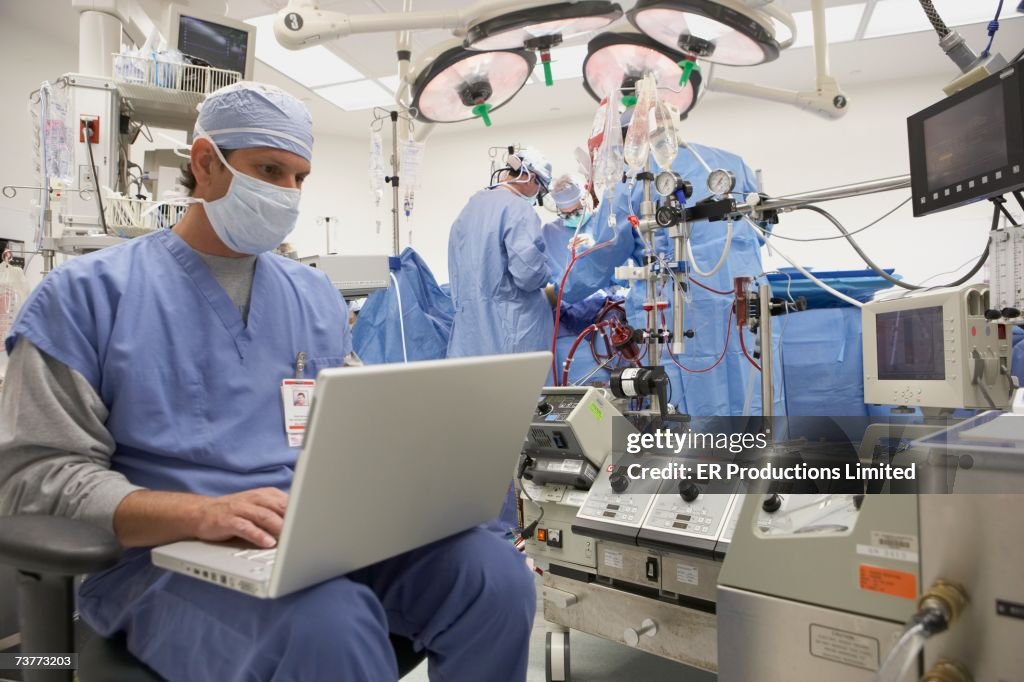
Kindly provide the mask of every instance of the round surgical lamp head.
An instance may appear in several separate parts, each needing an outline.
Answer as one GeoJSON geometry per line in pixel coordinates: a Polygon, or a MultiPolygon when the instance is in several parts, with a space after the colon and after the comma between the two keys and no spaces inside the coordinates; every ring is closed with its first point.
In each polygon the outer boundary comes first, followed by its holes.
{"type": "Polygon", "coordinates": [[[702,77],[697,69],[693,71],[682,85],[685,62],[693,60],[685,54],[669,49],[644,35],[630,32],[611,32],[598,35],[588,43],[588,54],[583,64],[584,88],[598,103],[606,97],[616,101],[623,95],[633,95],[635,86],[647,72],[655,75],[659,99],[673,105],[684,117],[696,103],[702,77]]]}
{"type": "Polygon", "coordinates": [[[489,126],[489,113],[503,106],[519,92],[528,80],[536,61],[534,53],[523,50],[506,50],[490,52],[478,52],[465,49],[459,41],[440,46],[431,52],[437,56],[427,56],[411,78],[412,107],[418,120],[434,123],[452,123],[479,117],[489,126]]]}
{"type": "Polygon", "coordinates": [[[586,34],[602,30],[622,16],[622,8],[617,4],[603,0],[583,0],[579,2],[566,2],[540,5],[501,13],[485,18],[479,19],[468,29],[464,45],[468,49],[487,51],[492,50],[525,49],[537,51],[544,67],[546,84],[550,86],[553,82],[550,65],[551,56],[550,50],[565,41],[586,34]]]}
{"type": "Polygon", "coordinates": [[[468,29],[464,43],[466,48],[483,51],[509,49],[549,49],[575,37],[602,30],[622,16],[622,8],[617,4],[601,0],[583,0],[579,2],[567,2],[543,5],[503,13],[477,21],[468,29]]]}
{"type": "Polygon", "coordinates": [[[736,0],[640,0],[627,14],[629,21],[639,30],[661,44],[710,62],[734,66],[750,66],[774,60],[778,57],[780,49],[771,19],[762,12],[746,9],[736,0]]]}

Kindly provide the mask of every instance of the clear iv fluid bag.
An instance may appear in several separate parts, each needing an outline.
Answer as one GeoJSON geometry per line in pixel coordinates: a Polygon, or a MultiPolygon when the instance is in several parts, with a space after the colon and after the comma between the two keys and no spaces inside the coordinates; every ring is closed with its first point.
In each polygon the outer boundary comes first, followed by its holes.
{"type": "Polygon", "coordinates": [[[383,145],[381,136],[378,131],[372,131],[370,138],[370,148],[369,169],[368,173],[371,189],[373,193],[376,204],[379,206],[384,193],[385,177],[383,154],[383,145]]]}
{"type": "Polygon", "coordinates": [[[595,169],[595,180],[599,188],[599,194],[603,194],[607,191],[613,191],[621,179],[623,171],[623,142],[618,107],[610,103],[606,111],[604,133],[602,143],[598,153],[597,165],[595,169]]]}
{"type": "Polygon", "coordinates": [[[658,101],[652,112],[653,125],[651,129],[650,142],[653,155],[660,169],[670,169],[678,153],[678,142],[676,134],[674,113],[670,106],[663,101],[658,101]]]}
{"type": "Polygon", "coordinates": [[[650,146],[650,117],[656,98],[653,77],[648,74],[638,85],[639,93],[633,116],[624,142],[624,160],[633,176],[644,170],[648,158],[650,146]]]}

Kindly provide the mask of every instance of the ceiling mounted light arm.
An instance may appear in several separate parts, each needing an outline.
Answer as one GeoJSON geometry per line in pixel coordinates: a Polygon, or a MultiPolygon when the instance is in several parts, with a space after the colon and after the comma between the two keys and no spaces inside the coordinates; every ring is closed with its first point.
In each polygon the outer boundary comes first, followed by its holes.
{"type": "Polygon", "coordinates": [[[394,13],[352,14],[320,10],[318,0],[289,0],[289,4],[278,13],[274,26],[274,34],[279,43],[289,49],[298,50],[326,41],[355,34],[385,32],[396,32],[429,29],[450,29],[456,35],[465,35],[470,25],[474,22],[506,12],[547,5],[549,1],[497,0],[482,0],[470,6],[451,11],[440,12],[424,11],[394,13]]]}
{"type": "Polygon", "coordinates": [[[814,30],[814,47],[816,71],[816,89],[812,91],[794,91],[767,87],[715,77],[708,80],[705,87],[711,91],[734,94],[768,100],[795,106],[829,119],[837,119],[842,117],[848,112],[848,100],[829,70],[827,34],[825,20],[824,0],[812,0],[812,14],[814,30]]]}

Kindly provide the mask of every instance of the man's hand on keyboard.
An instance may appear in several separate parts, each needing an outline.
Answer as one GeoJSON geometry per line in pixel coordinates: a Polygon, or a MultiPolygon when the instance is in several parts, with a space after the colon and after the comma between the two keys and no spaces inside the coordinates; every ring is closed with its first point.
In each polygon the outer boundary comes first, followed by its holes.
{"type": "Polygon", "coordinates": [[[222,541],[239,538],[264,548],[270,548],[275,546],[283,526],[283,519],[288,501],[288,495],[276,488],[261,488],[205,500],[199,511],[196,533],[198,539],[210,541],[222,541]]]}

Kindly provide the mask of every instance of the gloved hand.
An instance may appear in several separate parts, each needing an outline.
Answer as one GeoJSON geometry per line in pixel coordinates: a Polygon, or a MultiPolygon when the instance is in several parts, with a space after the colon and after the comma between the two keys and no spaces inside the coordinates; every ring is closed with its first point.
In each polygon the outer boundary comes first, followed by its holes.
{"type": "Polygon", "coordinates": [[[576,336],[594,322],[607,301],[620,301],[625,300],[620,297],[609,296],[605,290],[599,290],[582,301],[575,304],[562,303],[559,324],[559,336],[576,336]]]}

